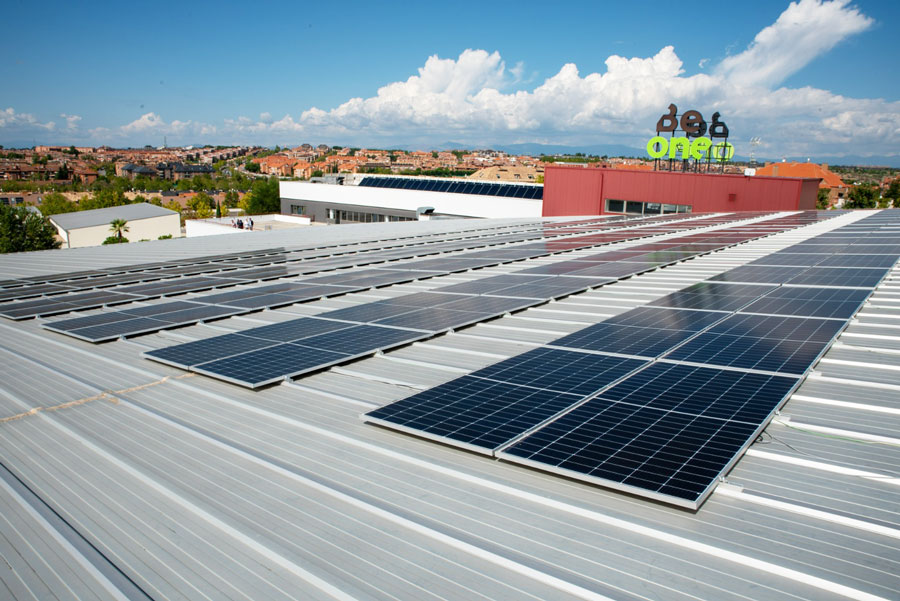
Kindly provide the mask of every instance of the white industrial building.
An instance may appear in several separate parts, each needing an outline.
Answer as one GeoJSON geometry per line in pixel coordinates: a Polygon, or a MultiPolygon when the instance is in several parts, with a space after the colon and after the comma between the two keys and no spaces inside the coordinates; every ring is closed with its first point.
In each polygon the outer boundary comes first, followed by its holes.
{"type": "Polygon", "coordinates": [[[501,182],[470,182],[466,180],[368,175],[348,175],[334,178],[342,184],[289,181],[280,181],[281,213],[309,215],[316,222],[336,223],[417,220],[423,215],[483,218],[536,218],[542,215],[542,198],[527,198],[504,195],[512,190],[542,192],[542,185],[501,182]],[[481,194],[393,187],[380,187],[368,184],[381,183],[420,183],[422,187],[457,187],[463,190],[481,190],[481,194]]]}
{"type": "Polygon", "coordinates": [[[106,238],[114,234],[110,229],[110,223],[118,218],[127,222],[128,231],[123,233],[124,237],[131,241],[148,240],[156,240],[161,236],[169,236],[176,238],[181,236],[180,216],[178,212],[148,203],[139,203],[53,215],[49,219],[57,229],[65,248],[75,248],[101,245],[106,238]]]}

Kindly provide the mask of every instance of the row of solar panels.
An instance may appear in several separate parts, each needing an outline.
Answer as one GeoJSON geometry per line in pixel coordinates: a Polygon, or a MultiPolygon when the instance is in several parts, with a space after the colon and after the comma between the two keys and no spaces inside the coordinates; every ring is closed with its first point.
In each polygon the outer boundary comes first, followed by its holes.
{"type": "MultiPolygon", "coordinates": [[[[48,329],[95,343],[251,312],[350,293],[374,287],[384,286],[542,256],[553,253],[652,234],[656,230],[645,228],[635,233],[624,230],[575,238],[536,242],[523,246],[475,251],[456,256],[421,259],[407,264],[391,264],[391,268],[343,271],[308,279],[295,283],[286,282],[191,298],[192,307],[183,307],[183,300],[139,308],[140,314],[131,309],[51,322],[43,326],[48,329]]],[[[19,318],[39,312],[43,314],[62,313],[73,310],[73,303],[62,304],[55,297],[42,301],[24,302],[16,305],[20,309],[6,308],[6,315],[11,318],[19,318]]],[[[296,265],[283,265],[257,269],[255,274],[262,279],[273,279],[321,270],[322,262],[317,261],[296,265]]],[[[149,288],[145,286],[125,288],[133,293],[149,294],[182,293],[192,283],[186,278],[179,289],[149,288]]],[[[109,292],[105,298],[81,298],[83,308],[92,303],[118,304],[127,300],[112,302],[109,292]]],[[[370,262],[382,262],[388,259],[384,253],[370,258],[370,262]]],[[[208,281],[200,284],[206,289],[224,286],[208,281]]],[[[604,223],[597,229],[609,229],[604,223]]]]}
{"type": "Polygon", "coordinates": [[[858,227],[854,239],[839,238],[841,230],[797,245],[559,339],[539,348],[365,414],[367,421],[544,470],[695,509],[711,492],[718,478],[732,466],[844,328],[900,256],[900,251],[889,237],[863,237],[858,227]],[[833,267],[794,267],[799,255],[812,255],[805,264],[833,267]],[[745,283],[747,270],[752,269],[752,283],[745,283]]]}
{"type": "Polygon", "coordinates": [[[0,304],[0,316],[17,320],[113,305],[130,300],[140,300],[230,286],[271,279],[314,273],[321,271],[366,265],[472,248],[503,244],[544,237],[541,233],[513,233],[443,242],[444,241],[328,256],[308,254],[302,256],[318,257],[301,260],[297,253],[268,255],[234,261],[224,261],[164,269],[150,269],[117,276],[87,277],[62,284],[41,284],[0,290],[0,301],[14,299],[21,301],[0,304]],[[185,277],[194,273],[205,274],[193,277],[185,277]],[[38,300],[25,300],[42,295],[38,300]],[[104,290],[115,285],[114,289],[104,290]]]}
{"type": "Polygon", "coordinates": [[[499,232],[476,228],[453,234],[436,234],[400,237],[368,243],[355,243],[295,249],[276,248],[231,253],[117,267],[11,279],[0,281],[0,302],[109,287],[114,285],[146,282],[195,274],[209,274],[224,270],[250,267],[292,261],[417,245],[423,246],[435,243],[432,239],[439,236],[443,240],[506,236],[511,241],[537,238],[549,235],[566,235],[565,228],[597,222],[598,218],[573,222],[548,224],[536,223],[490,229],[505,230],[499,232]]]}
{"type": "MultiPolygon", "coordinates": [[[[302,318],[288,322],[147,352],[146,357],[252,388],[256,388],[365,355],[475,323],[594,287],[759,236],[758,232],[731,231],[699,234],[659,243],[651,243],[629,250],[626,257],[622,251],[595,254],[569,262],[579,267],[566,275],[546,275],[530,269],[447,286],[431,291],[324,313],[312,318],[302,318]],[[321,321],[336,322],[344,326],[333,326],[337,333],[323,333],[321,321]],[[659,248],[677,248],[694,243],[697,248],[667,253],[659,248]]],[[[698,227],[727,222],[734,217],[715,217],[692,222],[698,227]]],[[[559,242],[587,246],[597,241],[595,235],[559,242]]],[[[618,240],[642,236],[644,229],[620,232],[618,240]]],[[[611,234],[597,234],[605,239],[611,234]]]]}
{"type": "Polygon", "coordinates": [[[488,183],[452,180],[380,177],[364,177],[358,185],[366,187],[372,187],[466,194],[529,199],[543,199],[543,185],[527,185],[488,183]]]}

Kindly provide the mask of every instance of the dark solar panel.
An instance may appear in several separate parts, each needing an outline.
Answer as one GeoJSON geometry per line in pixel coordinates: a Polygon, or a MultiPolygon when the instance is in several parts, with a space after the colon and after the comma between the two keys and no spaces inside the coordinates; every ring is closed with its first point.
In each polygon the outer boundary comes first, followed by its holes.
{"type": "Polygon", "coordinates": [[[274,346],[277,342],[250,337],[235,333],[177,345],[145,352],[143,356],[147,358],[186,369],[196,365],[255,350],[269,346],[274,346]]]}
{"type": "Polygon", "coordinates": [[[163,313],[155,316],[156,319],[172,324],[187,324],[196,323],[200,321],[226,317],[246,312],[245,311],[229,307],[214,305],[206,305],[198,307],[163,313]]]}
{"type": "Polygon", "coordinates": [[[543,347],[519,355],[474,372],[471,376],[559,392],[583,395],[591,395],[648,362],[640,360],[543,347]]]}
{"type": "Polygon", "coordinates": [[[372,353],[378,350],[388,348],[427,337],[427,334],[401,329],[368,325],[357,325],[352,327],[302,339],[295,343],[307,347],[343,353],[349,356],[355,356],[372,353]]]}
{"type": "Polygon", "coordinates": [[[885,268],[877,269],[853,267],[813,267],[790,279],[788,283],[792,285],[873,288],[879,284],[889,270],[885,268]]]}
{"type": "Polygon", "coordinates": [[[732,282],[739,283],[762,283],[781,284],[786,282],[797,276],[803,269],[792,266],[763,266],[747,265],[732,269],[719,275],[710,278],[711,281],[732,282]]]}
{"type": "Polygon", "coordinates": [[[30,298],[43,295],[49,295],[65,293],[73,290],[73,287],[55,284],[36,284],[31,285],[0,290],[0,301],[30,298]]]}
{"type": "Polygon", "coordinates": [[[246,330],[241,332],[245,336],[279,342],[289,342],[353,327],[352,324],[336,321],[312,318],[301,318],[246,330]]]}
{"type": "Polygon", "coordinates": [[[499,454],[505,459],[696,509],[712,489],[717,479],[737,458],[797,383],[796,379],[723,370],[657,363],[639,372],[539,429],[499,454]]]}
{"type": "Polygon", "coordinates": [[[284,343],[193,366],[192,370],[247,387],[256,388],[280,381],[286,378],[326,367],[347,359],[350,355],[284,343]]]}
{"type": "Polygon", "coordinates": [[[378,301],[326,312],[318,315],[321,317],[338,320],[361,322],[370,322],[389,317],[411,312],[416,310],[416,308],[403,305],[391,304],[390,301],[378,301]]]}
{"type": "Polygon", "coordinates": [[[71,336],[92,342],[100,342],[115,339],[120,337],[161,330],[172,326],[167,322],[145,317],[135,317],[130,319],[117,321],[109,323],[69,330],[65,333],[71,336]]]}
{"type": "Polygon", "coordinates": [[[397,428],[481,452],[488,453],[578,402],[582,398],[578,395],[560,393],[469,376],[465,376],[365,414],[368,420],[393,428],[397,428]]]}
{"type": "Polygon", "coordinates": [[[450,310],[443,307],[435,307],[428,309],[415,309],[411,312],[381,319],[375,322],[382,325],[420,330],[436,333],[455,328],[459,328],[485,319],[494,315],[490,313],[450,310]]]}
{"type": "Polygon", "coordinates": [[[603,322],[550,342],[552,346],[596,351],[651,358],[659,356],[696,334],[693,331],[611,325],[603,322]]]}
{"type": "Polygon", "coordinates": [[[606,320],[602,323],[623,326],[646,327],[672,330],[699,331],[724,318],[723,314],[719,312],[714,312],[691,310],[683,310],[643,306],[626,312],[606,320]]]}
{"type": "Polygon", "coordinates": [[[529,299],[510,298],[504,297],[474,296],[467,297],[456,294],[457,299],[440,305],[440,308],[464,311],[471,311],[489,314],[499,314],[529,307],[535,304],[533,300],[529,299]]]}
{"type": "Polygon", "coordinates": [[[864,290],[784,286],[767,294],[741,310],[746,313],[761,313],[766,314],[845,319],[852,317],[869,296],[870,290],[864,290]]]}
{"type": "Polygon", "coordinates": [[[818,264],[819,267],[847,267],[870,268],[890,268],[896,263],[897,259],[896,255],[835,255],[827,257],[818,264]]]}

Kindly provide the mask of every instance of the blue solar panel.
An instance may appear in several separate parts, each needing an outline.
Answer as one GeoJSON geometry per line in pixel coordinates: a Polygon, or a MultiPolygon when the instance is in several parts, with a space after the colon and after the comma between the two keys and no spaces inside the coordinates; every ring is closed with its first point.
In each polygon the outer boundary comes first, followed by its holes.
{"type": "Polygon", "coordinates": [[[851,268],[831,267],[814,267],[806,270],[789,280],[788,284],[803,286],[821,286],[844,287],[875,288],[889,270],[885,268],[877,269],[855,267],[851,268]]]}
{"type": "Polygon", "coordinates": [[[696,334],[691,331],[612,325],[602,322],[551,342],[552,346],[603,352],[650,358],[657,357],[696,334]]]}
{"type": "Polygon", "coordinates": [[[728,469],[798,382],[793,378],[657,363],[629,377],[592,399],[564,414],[500,453],[499,457],[543,469],[696,509],[710,492],[720,474],[728,469]]]}
{"type": "Polygon", "coordinates": [[[754,313],[844,319],[848,319],[854,315],[869,296],[870,290],[784,286],[768,293],[741,310],[746,313],[754,313]]]}
{"type": "Polygon", "coordinates": [[[187,369],[193,366],[231,356],[249,352],[278,344],[274,341],[250,337],[236,333],[191,342],[145,352],[143,356],[149,359],[187,369]]]}
{"type": "Polygon", "coordinates": [[[193,366],[192,370],[250,388],[256,388],[280,381],[288,377],[323,368],[348,359],[350,356],[342,353],[305,347],[290,343],[284,343],[193,366]]]}
{"type": "Polygon", "coordinates": [[[522,354],[474,372],[471,376],[559,392],[583,395],[589,395],[601,389],[647,363],[646,361],[581,352],[543,347],[522,354]]]}

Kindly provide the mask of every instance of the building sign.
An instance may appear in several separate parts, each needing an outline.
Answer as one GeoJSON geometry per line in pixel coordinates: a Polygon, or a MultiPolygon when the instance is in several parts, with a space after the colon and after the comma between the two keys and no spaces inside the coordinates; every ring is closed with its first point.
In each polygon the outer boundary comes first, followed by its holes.
{"type": "Polygon", "coordinates": [[[656,126],[657,135],[649,140],[646,147],[650,157],[656,159],[665,158],[674,159],[679,157],[683,160],[693,159],[697,161],[712,160],[722,163],[729,161],[734,156],[734,148],[727,140],[729,133],[727,125],[719,120],[720,112],[713,113],[711,124],[707,124],[700,111],[690,110],[678,117],[676,105],[670,103],[668,112],[660,117],[656,126]],[[661,133],[670,133],[670,138],[662,137],[661,133]],[[674,135],[679,131],[684,132],[683,136],[674,135]],[[708,133],[708,137],[703,137],[708,133]]]}

